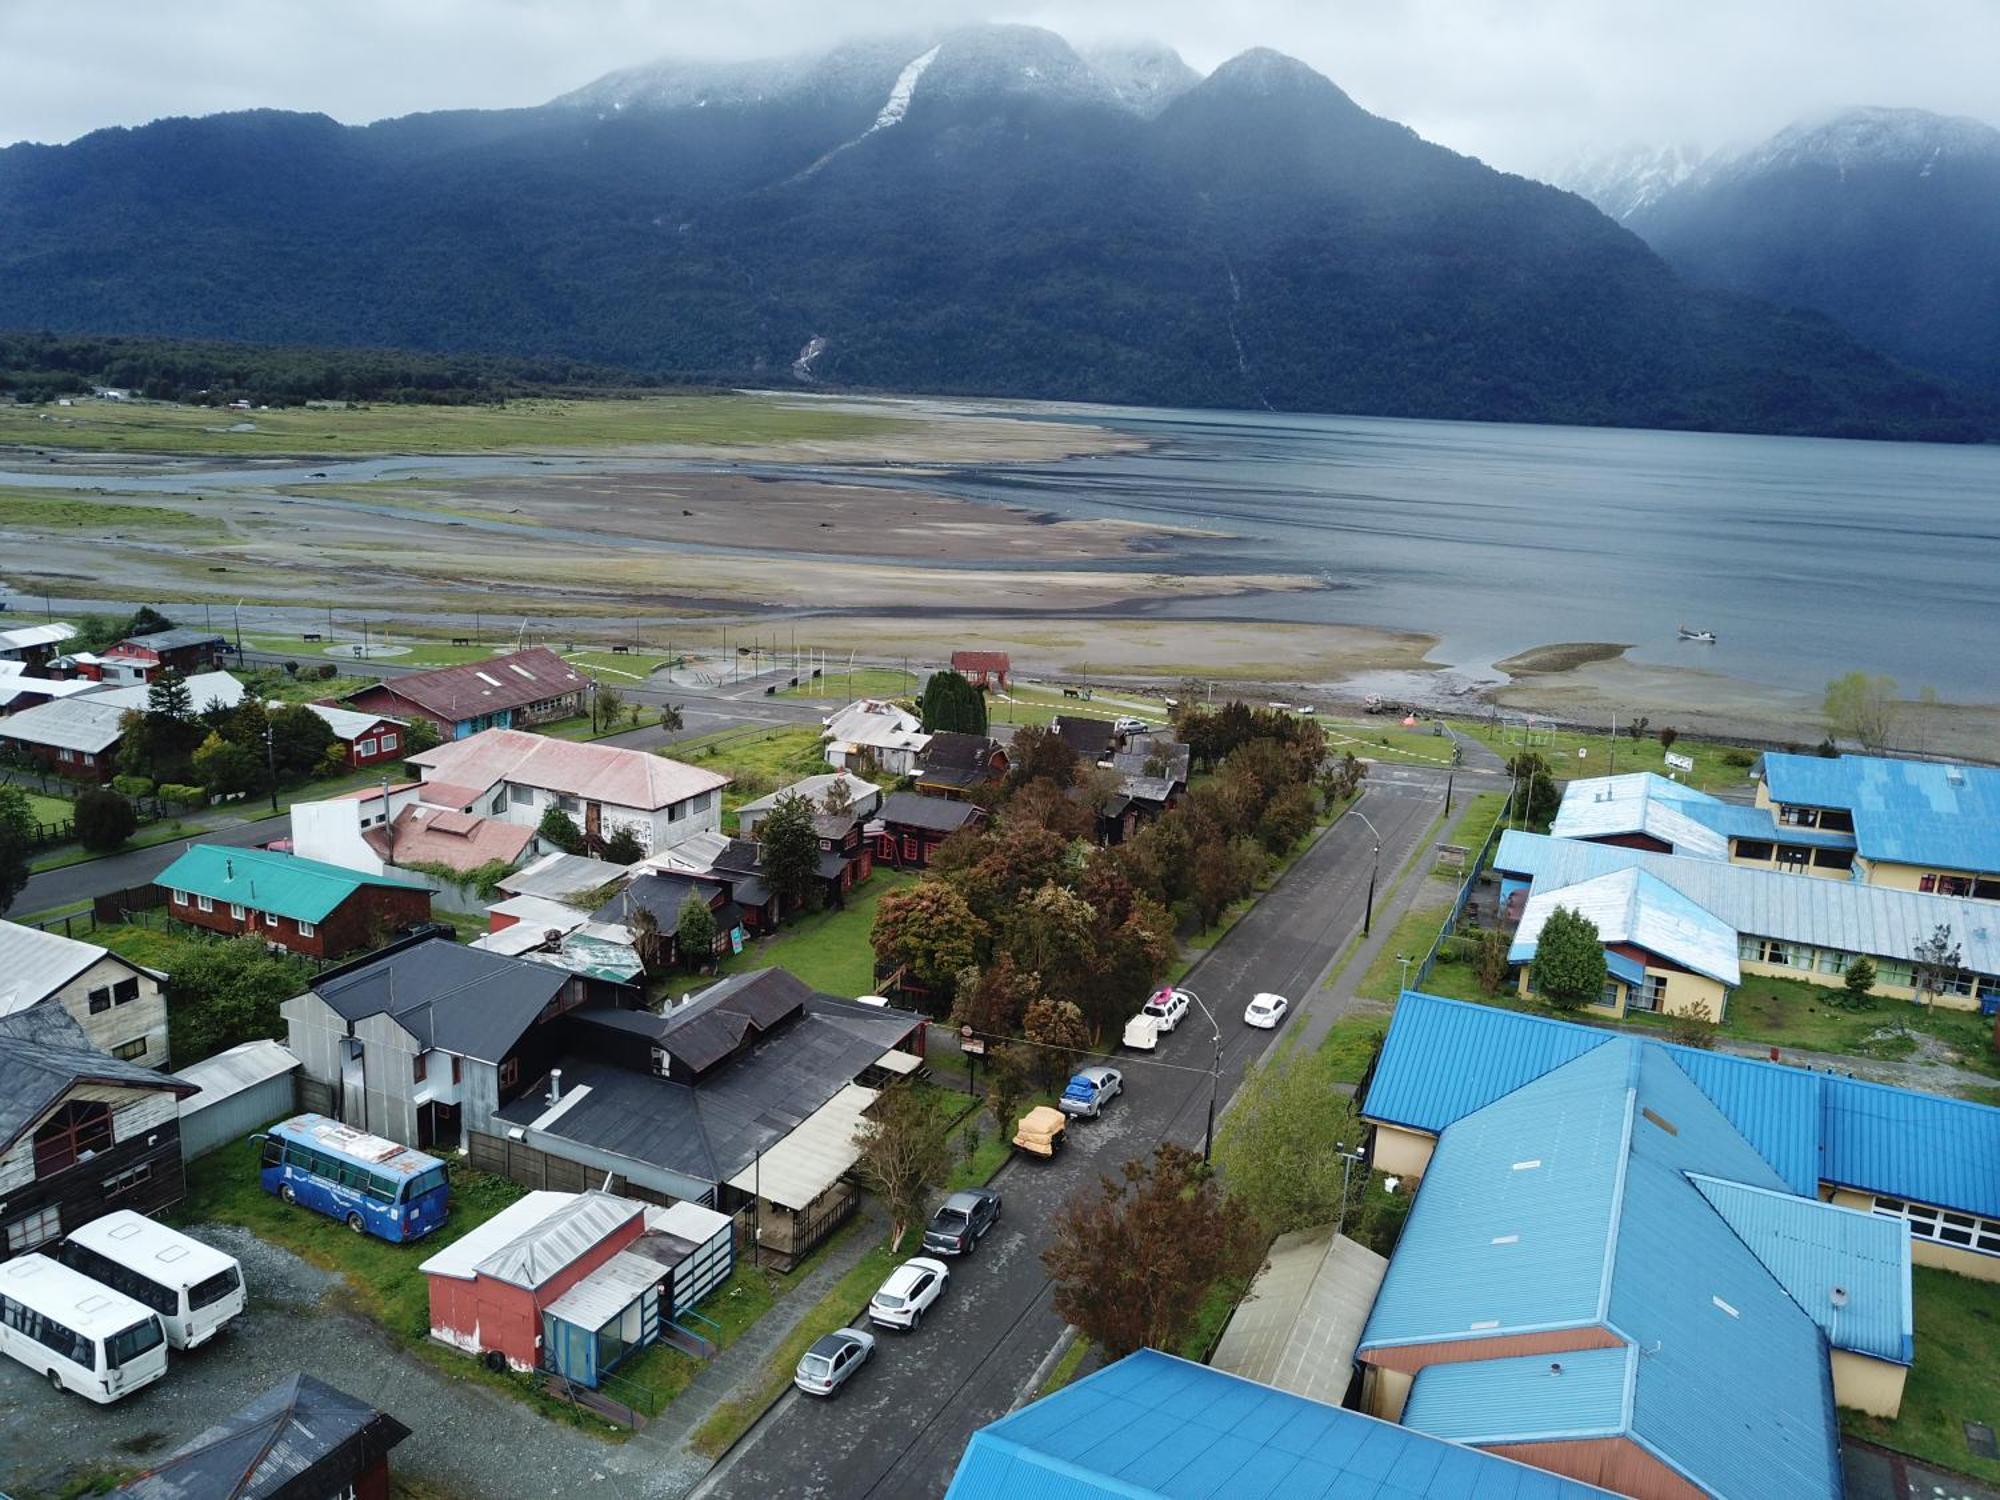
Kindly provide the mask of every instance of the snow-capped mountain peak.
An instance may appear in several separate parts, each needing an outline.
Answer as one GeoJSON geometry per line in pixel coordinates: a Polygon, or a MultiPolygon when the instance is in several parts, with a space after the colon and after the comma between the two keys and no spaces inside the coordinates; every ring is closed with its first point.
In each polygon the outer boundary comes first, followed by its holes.
{"type": "Polygon", "coordinates": [[[2000,157],[2000,129],[1971,118],[1947,116],[1910,108],[1858,107],[1793,124],[1760,145],[1715,164],[1716,175],[1743,176],[1801,166],[1829,167],[1842,171],[1864,166],[1903,166],[1924,177],[1945,161],[2000,157]]]}
{"type": "Polygon", "coordinates": [[[1589,200],[1611,219],[1621,222],[1650,206],[1700,169],[1705,155],[1692,145],[1654,146],[1637,144],[1582,156],[1556,176],[1556,184],[1589,200]]]}

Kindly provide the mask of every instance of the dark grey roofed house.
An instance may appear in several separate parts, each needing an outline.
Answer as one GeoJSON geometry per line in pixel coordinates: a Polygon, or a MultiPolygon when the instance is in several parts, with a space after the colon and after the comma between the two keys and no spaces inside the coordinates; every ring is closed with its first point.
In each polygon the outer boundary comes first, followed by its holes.
{"type": "Polygon", "coordinates": [[[947,835],[984,817],[986,812],[975,803],[926,796],[910,792],[898,792],[891,795],[884,804],[879,815],[881,822],[891,829],[906,828],[947,835]]]}
{"type": "Polygon", "coordinates": [[[636,909],[651,913],[663,933],[672,934],[678,927],[682,910],[691,896],[699,896],[713,909],[717,899],[727,888],[725,881],[679,872],[641,874],[621,891],[602,904],[592,915],[593,921],[628,927],[636,909]]]}
{"type": "Polygon", "coordinates": [[[462,945],[440,935],[327,972],[313,982],[313,993],[350,1023],[387,1012],[427,1046],[492,1063],[506,1056],[545,1007],[558,998],[569,979],[561,971],[462,945]]]}
{"type": "Polygon", "coordinates": [[[1116,747],[1116,731],[1112,721],[1058,714],[1053,720],[1051,728],[1082,762],[1094,765],[1108,758],[1116,747]]]}
{"type": "Polygon", "coordinates": [[[392,1416],[311,1376],[295,1374],[190,1441],[164,1461],[121,1486],[114,1493],[142,1500],[324,1500],[327,1496],[388,1494],[388,1453],[412,1433],[392,1416]]]}
{"type": "Polygon", "coordinates": [[[915,777],[919,786],[959,791],[998,780],[1007,768],[1007,757],[1003,746],[989,736],[950,731],[934,733],[920,757],[915,777]]]}

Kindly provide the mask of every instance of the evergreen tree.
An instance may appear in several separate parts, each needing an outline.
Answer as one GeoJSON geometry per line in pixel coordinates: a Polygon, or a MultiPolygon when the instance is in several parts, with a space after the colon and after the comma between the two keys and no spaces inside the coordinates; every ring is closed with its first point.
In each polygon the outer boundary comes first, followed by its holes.
{"type": "Polygon", "coordinates": [[[769,887],[779,898],[785,910],[817,908],[822,885],[817,872],[820,853],[814,804],[804,797],[794,794],[780,797],[757,831],[769,887]]]}
{"type": "Polygon", "coordinates": [[[921,704],[921,716],[925,730],[930,733],[949,732],[985,734],[988,723],[985,696],[956,670],[943,670],[931,674],[926,683],[921,704]]]}
{"type": "Polygon", "coordinates": [[[1595,924],[1573,909],[1559,906],[1549,915],[1539,935],[1531,973],[1534,990],[1556,1009],[1569,1012],[1600,1001],[1607,979],[1607,966],[1599,931],[1595,924]]]}

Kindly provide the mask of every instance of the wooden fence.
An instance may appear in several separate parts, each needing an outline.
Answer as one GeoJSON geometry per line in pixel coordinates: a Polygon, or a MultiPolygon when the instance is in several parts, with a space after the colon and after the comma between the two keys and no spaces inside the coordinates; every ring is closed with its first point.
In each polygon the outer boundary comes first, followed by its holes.
{"type": "MultiPolygon", "coordinates": [[[[473,1168],[506,1178],[531,1189],[574,1192],[589,1191],[604,1187],[605,1172],[545,1152],[525,1143],[471,1130],[466,1135],[468,1159],[473,1168]]],[[[625,1179],[613,1173],[609,1192],[651,1200],[658,1195],[631,1191],[625,1179]]]]}

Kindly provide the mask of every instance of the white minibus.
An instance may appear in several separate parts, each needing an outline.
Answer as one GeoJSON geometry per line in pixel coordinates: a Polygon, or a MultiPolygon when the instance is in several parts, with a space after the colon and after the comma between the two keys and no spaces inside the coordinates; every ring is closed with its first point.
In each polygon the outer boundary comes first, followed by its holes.
{"type": "Polygon", "coordinates": [[[168,1342],[174,1349],[189,1350],[203,1343],[245,1308],[245,1289],[238,1262],[229,1255],[133,1211],[121,1210],[104,1215],[72,1232],[48,1253],[66,1266],[147,1306],[160,1316],[168,1342]]]}
{"type": "Polygon", "coordinates": [[[70,1390],[100,1404],[110,1403],[160,1378],[166,1372],[167,1346],[159,1318],[147,1307],[40,1254],[26,1254],[0,1265],[0,1351],[46,1377],[58,1390],[70,1390]]]}

